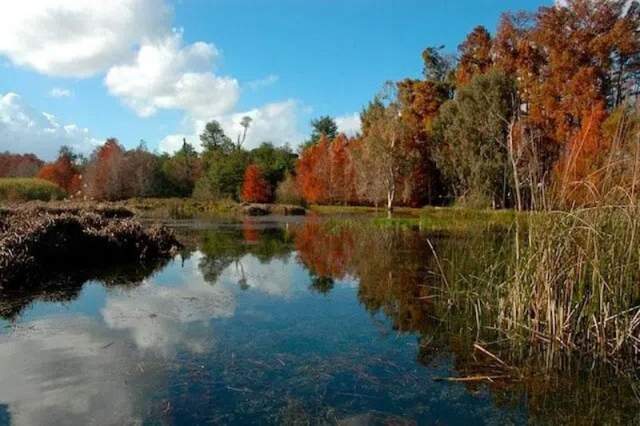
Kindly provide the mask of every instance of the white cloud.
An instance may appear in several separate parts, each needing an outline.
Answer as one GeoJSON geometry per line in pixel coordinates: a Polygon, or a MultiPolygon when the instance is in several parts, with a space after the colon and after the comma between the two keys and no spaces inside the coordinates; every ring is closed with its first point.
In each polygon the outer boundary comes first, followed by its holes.
{"type": "Polygon", "coordinates": [[[93,138],[88,129],[82,128],[75,124],[60,124],[53,115],[37,111],[30,106],[18,95],[14,93],[8,93],[0,96],[0,151],[9,151],[19,153],[34,153],[44,159],[49,160],[54,159],[61,145],[67,145],[80,152],[87,153],[98,144],[99,140],[93,138]]]}
{"type": "Polygon", "coordinates": [[[152,115],[159,109],[182,109],[195,118],[206,118],[226,113],[232,110],[239,98],[239,86],[237,80],[227,77],[219,77],[210,72],[219,53],[213,44],[198,42],[184,47],[181,32],[176,32],[156,43],[143,45],[138,52],[134,61],[129,64],[112,67],[107,74],[105,81],[110,93],[121,98],[143,118],[152,115]]]}
{"type": "Polygon", "coordinates": [[[246,83],[246,87],[252,90],[258,90],[276,84],[279,80],[279,75],[271,74],[263,78],[251,81],[246,83]]]}
{"type": "MultiPolygon", "coordinates": [[[[101,3],[98,8],[92,0],[33,0],[26,2],[8,2],[0,14],[0,55],[4,55],[16,65],[30,68],[49,76],[86,77],[105,72],[104,83],[109,92],[142,117],[148,117],[160,110],[178,110],[184,112],[184,130],[169,135],[160,142],[159,149],[172,152],[181,146],[183,136],[199,148],[199,134],[207,121],[217,119],[231,138],[235,139],[241,131],[240,120],[246,114],[254,119],[244,146],[251,148],[263,141],[298,143],[302,139],[297,126],[297,116],[301,111],[296,102],[289,100],[271,103],[242,112],[236,112],[241,89],[237,79],[215,73],[214,65],[221,54],[214,44],[202,42],[190,44],[184,42],[181,30],[171,29],[172,10],[167,0],[113,0],[101,3]]],[[[56,123],[54,118],[32,111],[25,115],[7,117],[6,109],[0,129],[0,149],[35,152],[50,159],[62,143],[71,145],[84,151],[93,141],[88,131],[74,125],[62,126],[56,123]],[[35,123],[22,129],[16,125],[25,116],[35,123]]],[[[246,83],[246,89],[255,90],[275,84],[280,78],[271,73],[264,78],[246,83]]],[[[64,88],[54,88],[48,95],[52,97],[67,97],[73,94],[64,88]]]]}
{"type": "MultiPolygon", "coordinates": [[[[252,117],[252,121],[248,131],[246,140],[243,146],[248,149],[255,148],[261,143],[267,141],[277,144],[289,143],[295,145],[304,138],[298,129],[299,104],[293,100],[287,100],[282,102],[271,103],[252,110],[211,117],[220,122],[226,134],[235,141],[237,137],[243,130],[240,123],[244,116],[252,117]]],[[[207,120],[192,120],[186,133],[173,134],[166,137],[159,143],[159,149],[164,152],[173,152],[181,148],[184,138],[198,149],[201,149],[199,137],[205,126],[207,120]]]]}
{"type": "MultiPolygon", "coordinates": [[[[200,351],[207,343],[194,336],[194,329],[187,325],[198,322],[207,327],[210,320],[216,318],[228,318],[233,316],[236,304],[233,294],[227,289],[212,286],[206,283],[200,274],[188,274],[190,279],[175,287],[165,287],[150,283],[146,283],[140,287],[119,296],[109,298],[102,312],[105,323],[114,330],[128,330],[138,348],[167,355],[173,352],[179,345],[196,352],[200,351]]],[[[211,337],[210,329],[205,335],[211,337]]]]}
{"type": "Polygon", "coordinates": [[[137,412],[138,397],[145,382],[155,375],[150,366],[150,357],[143,358],[128,345],[122,343],[115,334],[93,320],[85,317],[48,319],[29,322],[10,334],[0,337],[0,404],[6,404],[13,425],[70,424],[125,424],[142,422],[141,413],[137,412]],[[138,369],[141,364],[146,366],[145,375],[138,369]]]}
{"type": "Polygon", "coordinates": [[[287,260],[274,259],[267,263],[261,261],[256,257],[252,255],[245,255],[235,263],[227,267],[220,275],[218,280],[218,284],[231,286],[237,286],[240,281],[244,281],[249,288],[262,292],[271,296],[290,298],[296,291],[300,291],[299,282],[294,279],[294,274],[299,272],[300,266],[296,263],[291,263],[287,260]]]}
{"type": "Polygon", "coordinates": [[[353,114],[341,116],[335,119],[339,131],[346,134],[348,136],[354,136],[361,131],[361,124],[360,115],[357,113],[353,113],[353,114]]]}
{"type": "Polygon", "coordinates": [[[59,98],[70,97],[72,96],[72,92],[70,90],[62,88],[57,87],[53,88],[49,91],[49,96],[55,98],[59,98]]]}
{"type": "Polygon", "coordinates": [[[30,68],[47,75],[74,77],[89,77],[129,58],[137,45],[166,35],[170,26],[171,11],[164,0],[110,0],[97,3],[91,0],[29,0],[29,1],[4,1],[0,18],[0,54],[6,55],[13,63],[30,68]]]}

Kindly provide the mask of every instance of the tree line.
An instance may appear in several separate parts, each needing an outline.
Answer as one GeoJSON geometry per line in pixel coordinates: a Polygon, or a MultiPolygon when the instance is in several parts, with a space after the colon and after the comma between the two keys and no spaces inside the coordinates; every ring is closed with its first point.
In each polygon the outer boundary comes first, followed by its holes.
{"type": "Polygon", "coordinates": [[[288,146],[278,147],[268,142],[250,151],[242,147],[252,124],[249,117],[242,118],[242,131],[234,142],[216,121],[209,122],[200,136],[201,151],[185,140],[181,149],[171,155],[150,153],[143,145],[128,151],[115,139],[109,139],[86,159],[63,147],[57,160],[45,165],[33,155],[0,154],[0,177],[34,175],[56,183],[73,196],[111,200],[133,197],[189,197],[269,202],[376,205],[391,209],[397,205],[420,206],[456,203],[495,208],[541,209],[550,205],[587,204],[616,185],[635,195],[640,157],[638,98],[640,90],[640,4],[633,0],[570,0],[561,5],[540,8],[534,12],[504,13],[494,35],[479,25],[461,42],[456,54],[447,54],[443,47],[428,47],[421,53],[424,65],[422,76],[388,83],[361,111],[361,132],[352,138],[338,132],[336,122],[328,115],[312,121],[312,136],[294,153],[288,146]]]}
{"type": "MultiPolygon", "coordinates": [[[[416,206],[457,202],[499,208],[543,208],[545,203],[587,203],[594,195],[601,196],[610,177],[636,175],[639,120],[637,102],[640,85],[640,7],[637,1],[611,0],[571,0],[562,6],[541,7],[535,12],[504,13],[494,36],[482,26],[476,27],[458,48],[457,55],[445,54],[442,47],[429,47],[423,51],[423,78],[388,83],[361,112],[361,135],[351,138],[326,132],[304,148],[297,166],[298,186],[304,198],[315,203],[351,203],[384,204],[390,209],[397,204],[416,206]]],[[[635,182],[628,179],[622,183],[628,188],[635,188],[635,182]]]]}
{"type": "Polygon", "coordinates": [[[33,155],[0,154],[0,177],[36,177],[50,181],[64,189],[69,197],[102,200],[115,200],[138,197],[194,197],[202,199],[230,199],[254,202],[274,202],[277,193],[287,196],[287,192],[277,191],[279,183],[292,180],[297,155],[286,145],[277,147],[267,141],[255,149],[247,150],[242,147],[250,121],[245,117],[243,133],[235,143],[225,134],[218,122],[211,121],[200,136],[202,151],[198,152],[193,145],[184,140],[181,148],[173,154],[150,152],[143,142],[136,148],[127,150],[114,138],[108,139],[88,157],[77,154],[67,147],[62,147],[56,160],[46,164],[33,155]]]}

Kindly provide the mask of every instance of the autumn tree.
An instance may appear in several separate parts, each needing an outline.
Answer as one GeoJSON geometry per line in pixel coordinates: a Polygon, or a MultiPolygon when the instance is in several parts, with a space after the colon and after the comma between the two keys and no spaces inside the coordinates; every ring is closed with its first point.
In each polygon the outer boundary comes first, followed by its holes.
{"type": "Polygon", "coordinates": [[[268,183],[263,177],[261,169],[256,164],[251,164],[246,169],[244,176],[241,194],[242,200],[246,202],[261,203],[266,203],[271,201],[271,190],[268,183]]]}
{"type": "Polygon", "coordinates": [[[34,177],[43,166],[45,163],[33,154],[12,154],[8,152],[0,153],[0,177],[34,177]]]}
{"type": "Polygon", "coordinates": [[[329,159],[330,140],[323,134],[316,143],[310,145],[301,152],[296,169],[296,174],[299,188],[304,199],[310,203],[325,203],[329,197],[330,174],[329,159]]]}
{"type": "Polygon", "coordinates": [[[55,162],[44,165],[38,173],[37,177],[54,183],[59,186],[71,195],[75,194],[81,189],[80,184],[79,170],[74,161],[75,157],[71,150],[65,147],[62,147],[58,157],[55,162]]]}
{"type": "Polygon", "coordinates": [[[126,177],[122,175],[122,171],[121,164],[123,160],[125,151],[116,138],[110,138],[101,146],[96,149],[93,153],[86,168],[85,177],[85,193],[89,196],[96,199],[113,200],[123,198],[124,190],[124,182],[126,177]]]}
{"type": "Polygon", "coordinates": [[[478,26],[469,34],[464,42],[458,47],[459,55],[459,60],[456,75],[457,84],[461,86],[470,82],[473,76],[486,73],[491,67],[493,62],[491,57],[492,45],[492,41],[491,36],[484,26],[478,26]]]}

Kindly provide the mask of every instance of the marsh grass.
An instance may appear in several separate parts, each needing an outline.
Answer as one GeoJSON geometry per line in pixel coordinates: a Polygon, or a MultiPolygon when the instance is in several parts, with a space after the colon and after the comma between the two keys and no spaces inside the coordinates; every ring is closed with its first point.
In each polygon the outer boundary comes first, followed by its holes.
{"type": "Polygon", "coordinates": [[[568,212],[550,212],[529,222],[527,236],[523,244],[517,244],[512,264],[508,266],[507,278],[498,286],[498,313],[496,325],[510,337],[544,350],[550,363],[558,355],[576,352],[621,366],[637,364],[637,357],[640,350],[640,287],[638,283],[640,267],[640,252],[637,239],[640,231],[640,208],[635,204],[574,209],[568,212]]]}
{"type": "Polygon", "coordinates": [[[0,178],[0,201],[27,201],[36,200],[45,201],[58,200],[64,198],[65,192],[58,186],[48,181],[34,178],[0,178]]]}

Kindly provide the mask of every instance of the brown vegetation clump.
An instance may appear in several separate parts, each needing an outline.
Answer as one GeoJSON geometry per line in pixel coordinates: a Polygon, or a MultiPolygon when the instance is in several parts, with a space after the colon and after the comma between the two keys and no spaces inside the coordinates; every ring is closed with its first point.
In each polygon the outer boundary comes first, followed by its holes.
{"type": "Polygon", "coordinates": [[[180,248],[180,244],[167,228],[155,226],[147,229],[139,222],[131,219],[111,219],[104,215],[93,212],[47,212],[30,209],[21,209],[0,217],[0,287],[7,288],[19,283],[29,285],[33,284],[47,274],[66,269],[97,267],[117,262],[141,262],[156,258],[169,258],[180,248]]]}

